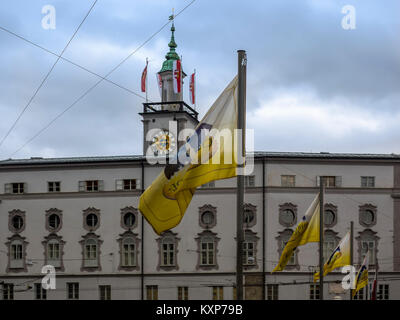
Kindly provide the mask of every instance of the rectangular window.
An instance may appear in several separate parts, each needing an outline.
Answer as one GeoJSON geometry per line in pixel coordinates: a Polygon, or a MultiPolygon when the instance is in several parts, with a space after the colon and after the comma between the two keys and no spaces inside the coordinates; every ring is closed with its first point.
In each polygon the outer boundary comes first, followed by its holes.
{"type": "Polygon", "coordinates": [[[41,283],[35,283],[35,299],[38,300],[46,300],[47,298],[47,290],[46,290],[43,288],[41,283]]]}
{"type": "Polygon", "coordinates": [[[60,258],[60,247],[59,243],[49,243],[48,246],[48,260],[59,260],[60,258]]]}
{"type": "Polygon", "coordinates": [[[281,175],[281,186],[284,187],[295,187],[295,175],[281,175]]]}
{"type": "Polygon", "coordinates": [[[215,181],[211,181],[211,182],[204,184],[200,187],[204,188],[215,188],[215,181]]]}
{"type": "Polygon", "coordinates": [[[3,300],[14,300],[14,284],[8,283],[4,283],[3,286],[3,300]]]}
{"type": "Polygon", "coordinates": [[[267,300],[278,300],[279,287],[278,284],[267,284],[267,300]]]}
{"type": "Polygon", "coordinates": [[[119,191],[126,191],[135,190],[139,188],[140,188],[140,180],[138,179],[120,179],[116,180],[116,190],[119,191]]]}
{"type": "Polygon", "coordinates": [[[323,185],[326,187],[341,187],[341,183],[342,177],[340,176],[317,176],[317,186],[321,185],[320,184],[320,178],[324,179],[323,180],[323,185]]]}
{"type": "Polygon", "coordinates": [[[254,242],[246,241],[244,242],[243,243],[243,264],[246,265],[254,265],[256,264],[254,252],[254,242]]]}
{"type": "Polygon", "coordinates": [[[173,243],[163,243],[162,246],[162,265],[165,266],[174,266],[175,264],[175,247],[173,243]]]}
{"type": "Polygon", "coordinates": [[[310,284],[309,293],[310,300],[318,300],[320,299],[320,295],[319,284],[310,284]]]}
{"type": "Polygon", "coordinates": [[[67,289],[68,299],[73,300],[78,300],[79,298],[79,283],[67,283],[67,289]]]}
{"type": "Polygon", "coordinates": [[[357,292],[353,298],[353,300],[364,300],[364,290],[366,289],[365,287],[363,288],[358,291],[357,292]]]}
{"type": "Polygon", "coordinates": [[[188,287],[178,287],[178,300],[188,300],[188,287]]]}
{"type": "Polygon", "coordinates": [[[21,244],[12,244],[11,247],[11,259],[14,260],[21,260],[23,259],[22,254],[23,249],[21,244]]]}
{"type": "Polygon", "coordinates": [[[25,193],[27,188],[25,183],[6,183],[5,186],[4,192],[7,194],[21,194],[25,193]]]}
{"type": "Polygon", "coordinates": [[[94,192],[103,191],[103,181],[101,180],[89,180],[85,181],[79,181],[79,191],[82,192],[94,192]]]}
{"type": "Polygon", "coordinates": [[[201,242],[201,265],[213,265],[215,264],[214,259],[214,242],[201,242]]]}
{"type": "MultiPolygon", "coordinates": [[[[295,250],[288,261],[287,265],[289,266],[293,266],[297,264],[296,263],[297,254],[296,250],[295,250]]],[[[286,242],[285,240],[281,242],[281,251],[280,255],[281,255],[286,245],[289,240],[289,238],[287,238],[286,242]]]]}
{"type": "Polygon", "coordinates": [[[254,187],[255,185],[255,176],[253,175],[248,175],[250,176],[245,176],[245,187],[254,187]]]}
{"type": "Polygon", "coordinates": [[[370,188],[375,187],[375,177],[373,176],[361,176],[361,187],[366,187],[370,188]]]}
{"type": "Polygon", "coordinates": [[[55,181],[53,182],[48,182],[48,192],[60,192],[60,187],[61,183],[59,181],[55,181]]]}
{"type": "Polygon", "coordinates": [[[111,300],[111,285],[100,285],[99,288],[100,300],[111,300]]]}
{"type": "Polygon", "coordinates": [[[376,297],[377,300],[389,300],[389,284],[378,284],[377,292],[376,297]]]}
{"type": "Polygon", "coordinates": [[[135,249],[135,244],[131,243],[126,243],[128,244],[123,244],[123,266],[127,267],[136,266],[135,249]]]}
{"type": "Polygon", "coordinates": [[[147,300],[158,300],[158,286],[156,285],[148,285],[147,287],[146,285],[147,300]]]}
{"type": "Polygon", "coordinates": [[[224,299],[223,294],[223,287],[221,286],[213,286],[212,288],[213,300],[222,300],[224,299]]]}

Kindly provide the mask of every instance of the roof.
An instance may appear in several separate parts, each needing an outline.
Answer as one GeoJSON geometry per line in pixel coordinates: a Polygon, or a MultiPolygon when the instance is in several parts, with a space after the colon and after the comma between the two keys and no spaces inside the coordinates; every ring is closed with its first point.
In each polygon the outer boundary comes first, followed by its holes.
{"type": "MultiPolygon", "coordinates": [[[[12,159],[0,160],[0,167],[4,166],[23,165],[48,165],[71,164],[91,164],[110,163],[133,162],[139,162],[145,160],[144,155],[123,155],[121,156],[105,156],[83,157],[50,158],[33,157],[29,159],[12,159]]],[[[317,153],[295,152],[281,152],[259,151],[255,151],[254,154],[255,158],[284,159],[320,159],[343,160],[389,160],[400,161],[400,154],[366,154],[344,153],[335,153],[323,152],[317,153]]]]}

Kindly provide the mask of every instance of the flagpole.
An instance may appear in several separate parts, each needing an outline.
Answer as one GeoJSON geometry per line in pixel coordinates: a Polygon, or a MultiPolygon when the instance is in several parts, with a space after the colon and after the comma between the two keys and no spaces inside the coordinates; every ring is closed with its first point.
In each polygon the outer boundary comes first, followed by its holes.
{"type": "Polygon", "coordinates": [[[324,300],[324,287],[323,280],[324,276],[323,267],[324,263],[323,259],[324,229],[324,197],[324,183],[323,178],[324,177],[320,176],[320,199],[319,197],[320,203],[320,224],[319,228],[320,232],[319,247],[319,267],[320,273],[319,286],[320,300],[324,300]]]}
{"type": "Polygon", "coordinates": [[[193,86],[192,91],[193,89],[194,105],[194,109],[196,112],[196,105],[197,101],[196,94],[196,69],[194,69],[194,77],[193,86]]]}
{"type": "Polygon", "coordinates": [[[146,103],[148,103],[148,75],[147,77],[148,71],[148,59],[146,56],[146,72],[145,87],[146,91],[145,89],[146,103]]]}
{"type": "MultiPolygon", "coordinates": [[[[355,222],[351,221],[350,226],[350,266],[353,267],[353,246],[354,228],[354,223],[355,222]]],[[[350,289],[350,300],[353,300],[352,293],[353,289],[351,287],[350,289]]],[[[353,281],[352,277],[351,276],[351,281],[353,281]]],[[[349,272],[353,272],[352,270],[349,272]]],[[[353,283],[350,284],[353,285],[353,283]]]]}
{"type": "MultiPolygon", "coordinates": [[[[238,50],[238,119],[237,126],[238,132],[242,132],[242,142],[238,141],[238,146],[240,146],[237,151],[238,170],[241,166],[243,169],[244,163],[239,165],[239,160],[244,158],[246,153],[245,150],[245,137],[244,133],[245,125],[246,101],[246,69],[247,61],[246,52],[243,50],[238,50]]],[[[244,239],[243,230],[243,220],[244,198],[244,174],[237,175],[237,236],[236,234],[237,242],[236,280],[237,300],[243,300],[243,237],[244,239]]]]}

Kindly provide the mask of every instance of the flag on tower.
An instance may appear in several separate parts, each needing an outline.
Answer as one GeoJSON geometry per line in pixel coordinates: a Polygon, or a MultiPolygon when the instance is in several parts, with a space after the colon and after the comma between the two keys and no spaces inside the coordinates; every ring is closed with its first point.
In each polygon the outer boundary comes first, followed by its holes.
{"type": "Polygon", "coordinates": [[[235,139],[225,141],[225,137],[221,134],[228,132],[233,136],[237,127],[238,108],[237,97],[238,77],[236,76],[217,99],[197,126],[192,136],[187,140],[187,144],[182,146],[173,158],[169,158],[168,163],[159,175],[140,197],[138,208],[157,234],[170,229],[178,225],[182,219],[189,205],[197,187],[212,181],[237,176],[237,149],[235,145],[235,139]],[[217,132],[220,132],[225,143],[220,143],[217,132]]]}
{"type": "Polygon", "coordinates": [[[179,59],[173,61],[173,85],[174,93],[176,94],[181,92],[182,78],[182,73],[181,62],[179,59]]]}
{"type": "Polygon", "coordinates": [[[146,92],[146,84],[147,72],[148,62],[146,58],[146,66],[143,71],[142,73],[141,82],[141,90],[142,92],[146,92]]]}
{"type": "Polygon", "coordinates": [[[357,292],[368,284],[368,276],[369,256],[369,251],[368,251],[358,272],[355,281],[355,288],[352,292],[352,296],[354,297],[357,292]]]}
{"type": "Polygon", "coordinates": [[[282,253],[278,264],[272,272],[279,271],[283,270],[293,254],[297,247],[305,244],[311,242],[319,242],[319,227],[320,215],[319,192],[310,206],[303,217],[302,220],[298,225],[287,243],[284,248],[282,253]]]}
{"type": "MultiPolygon", "coordinates": [[[[332,253],[329,258],[325,263],[323,268],[324,272],[324,276],[335,269],[341,267],[352,264],[350,262],[350,232],[348,232],[341,240],[338,245],[332,253]]],[[[320,279],[320,273],[316,272],[314,275],[314,282],[320,279]]]]}
{"type": "Polygon", "coordinates": [[[162,78],[160,74],[158,73],[156,74],[157,80],[157,82],[159,90],[160,97],[162,100],[162,78]]]}
{"type": "Polygon", "coordinates": [[[195,104],[195,72],[191,75],[190,80],[190,87],[189,85],[190,91],[190,102],[193,104],[195,104]]]}

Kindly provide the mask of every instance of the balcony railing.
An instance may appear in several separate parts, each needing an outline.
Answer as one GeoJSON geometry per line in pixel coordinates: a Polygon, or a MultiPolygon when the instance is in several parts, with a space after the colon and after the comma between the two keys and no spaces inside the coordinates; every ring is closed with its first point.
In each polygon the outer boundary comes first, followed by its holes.
{"type": "Polygon", "coordinates": [[[160,112],[181,111],[187,112],[190,115],[197,120],[198,118],[198,112],[196,111],[183,101],[173,101],[171,102],[147,103],[143,103],[143,113],[160,112]]]}

